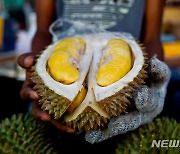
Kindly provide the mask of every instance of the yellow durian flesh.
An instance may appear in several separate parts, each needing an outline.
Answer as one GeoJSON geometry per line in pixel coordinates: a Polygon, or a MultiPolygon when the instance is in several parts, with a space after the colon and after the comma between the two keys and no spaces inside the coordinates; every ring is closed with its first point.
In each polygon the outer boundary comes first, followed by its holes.
{"type": "Polygon", "coordinates": [[[79,71],[71,64],[70,63],[70,58],[68,53],[64,52],[62,52],[58,53],[60,52],[53,54],[48,61],[48,65],[49,71],[51,75],[55,80],[65,84],[70,84],[78,80],[79,76],[79,71]]]}
{"type": "Polygon", "coordinates": [[[87,93],[87,89],[83,86],[76,97],[75,98],[69,107],[67,111],[70,113],[72,113],[83,101],[84,100],[87,93]]]}
{"type": "Polygon", "coordinates": [[[117,81],[126,75],[130,70],[132,66],[132,62],[131,51],[129,46],[127,43],[120,39],[111,39],[107,44],[104,50],[105,50],[104,53],[103,57],[101,59],[100,63],[100,67],[96,75],[97,84],[100,86],[107,86],[117,81]],[[108,59],[108,63],[107,61],[106,59],[108,59]]]}
{"type": "Polygon", "coordinates": [[[66,38],[60,41],[55,47],[53,51],[54,52],[52,53],[61,51],[68,52],[69,52],[70,55],[74,58],[78,58],[80,52],[85,51],[85,48],[86,44],[84,40],[80,38],[72,37],[73,38],[69,37],[71,38],[66,38]]]}
{"type": "Polygon", "coordinates": [[[65,39],[60,41],[55,47],[48,61],[48,70],[53,78],[55,80],[60,82],[64,84],[69,84],[73,83],[79,79],[80,74],[77,67],[72,64],[73,62],[77,63],[78,59],[82,53],[85,49],[85,42],[83,39],[79,38],[67,38],[65,39]]]}

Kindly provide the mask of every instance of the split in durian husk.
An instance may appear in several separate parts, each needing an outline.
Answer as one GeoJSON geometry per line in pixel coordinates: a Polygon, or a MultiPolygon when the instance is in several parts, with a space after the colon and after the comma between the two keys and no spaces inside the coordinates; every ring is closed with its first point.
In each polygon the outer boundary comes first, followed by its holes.
{"type": "MultiPolygon", "coordinates": [[[[107,39],[95,34],[93,35],[85,35],[81,36],[81,40],[84,39],[76,46],[81,46],[83,41],[85,44],[84,52],[78,51],[78,47],[74,52],[81,53],[80,56],[76,56],[70,55],[71,51],[68,49],[64,52],[56,49],[57,44],[61,44],[61,41],[50,46],[44,51],[37,60],[37,62],[33,70],[34,71],[32,79],[35,84],[36,84],[34,88],[38,92],[41,97],[40,102],[42,109],[47,111],[54,116],[55,119],[59,119],[66,122],[69,127],[88,130],[106,126],[106,125],[110,118],[126,113],[128,109],[134,104],[130,101],[132,92],[141,85],[145,83],[144,81],[147,77],[145,69],[147,66],[145,63],[145,57],[141,48],[134,40],[128,39],[122,39],[111,37],[107,39]],[[61,54],[68,53],[71,59],[69,62],[79,73],[79,77],[70,83],[64,83],[64,81],[56,81],[50,72],[50,65],[47,64],[55,52],[61,54]],[[117,74],[117,77],[108,83],[102,84],[97,82],[102,76],[97,73],[103,65],[109,63],[112,59],[116,59],[119,57],[118,61],[125,65],[123,67],[114,63],[117,71],[124,68],[123,75],[118,75],[117,73],[113,73],[113,68],[111,65],[110,68],[109,75],[117,74]],[[84,100],[77,105],[70,113],[67,108],[71,108],[71,104],[76,104],[75,98],[79,95],[81,95],[81,90],[84,84],[87,91],[85,95],[84,100]],[[121,58],[124,56],[123,52],[127,52],[124,58],[121,58]],[[119,45],[119,40],[123,44],[119,45]],[[74,60],[78,63],[73,63],[74,60]]],[[[75,39],[75,40],[80,38],[73,37],[62,40],[62,42],[75,39]]],[[[53,67],[57,65],[54,63],[53,67]]]]}
{"type": "Polygon", "coordinates": [[[0,123],[0,153],[3,154],[49,154],[53,154],[57,153],[55,147],[53,143],[53,139],[50,134],[50,132],[48,129],[47,125],[41,122],[36,121],[32,116],[28,114],[25,115],[21,114],[17,114],[19,115],[14,115],[9,119],[7,118],[0,123]]]}
{"type": "Polygon", "coordinates": [[[158,118],[160,119],[155,119],[154,122],[152,122],[147,125],[142,126],[136,130],[132,132],[127,133],[121,140],[116,150],[116,154],[130,154],[134,153],[151,154],[176,154],[180,153],[180,148],[178,147],[151,147],[153,139],[154,140],[158,141],[159,140],[176,140],[175,143],[176,141],[175,145],[179,144],[177,143],[180,138],[180,123],[173,119],[165,118],[158,118]]]}

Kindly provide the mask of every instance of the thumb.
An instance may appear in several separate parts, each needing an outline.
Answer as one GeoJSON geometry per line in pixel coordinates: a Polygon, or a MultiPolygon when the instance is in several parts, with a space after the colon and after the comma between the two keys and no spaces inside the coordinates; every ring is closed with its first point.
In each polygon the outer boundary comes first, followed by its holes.
{"type": "Polygon", "coordinates": [[[34,63],[35,62],[34,57],[32,53],[25,53],[27,54],[23,54],[18,57],[17,61],[20,66],[25,69],[29,69],[34,63]]]}
{"type": "Polygon", "coordinates": [[[152,57],[149,61],[149,77],[152,82],[157,83],[162,83],[168,81],[169,81],[170,77],[170,70],[166,64],[155,57],[152,57]]]}
{"type": "Polygon", "coordinates": [[[136,107],[138,111],[145,113],[145,112],[149,112],[155,109],[157,106],[158,93],[157,89],[151,88],[147,87],[149,86],[143,85],[145,86],[142,86],[136,90],[133,94],[133,98],[135,102],[136,107]]]}

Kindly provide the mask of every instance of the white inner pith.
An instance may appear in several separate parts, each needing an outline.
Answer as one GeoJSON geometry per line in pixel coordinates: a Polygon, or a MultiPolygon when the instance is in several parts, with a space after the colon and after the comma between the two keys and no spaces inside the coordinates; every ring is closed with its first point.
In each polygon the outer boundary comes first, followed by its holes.
{"type": "Polygon", "coordinates": [[[49,46],[41,55],[37,62],[36,69],[39,75],[45,84],[47,86],[56,93],[67,98],[72,102],[82,87],[82,85],[90,68],[90,72],[88,75],[88,91],[85,99],[75,111],[70,115],[65,118],[69,121],[76,119],[79,114],[83,112],[84,109],[88,106],[92,108],[96,111],[102,116],[108,118],[108,114],[103,111],[99,108],[98,103],[100,101],[115,94],[126,86],[136,77],[142,68],[144,61],[143,53],[137,43],[133,40],[127,39],[122,39],[128,43],[132,50],[132,54],[134,55],[134,62],[131,70],[122,78],[116,82],[108,86],[104,87],[99,86],[96,82],[96,73],[99,68],[98,65],[102,56],[102,50],[110,39],[116,38],[115,36],[103,37],[97,34],[87,35],[81,36],[86,42],[86,50],[83,55],[80,59],[79,64],[80,78],[76,82],[69,85],[65,85],[61,83],[56,81],[47,73],[46,68],[46,63],[50,56],[52,51],[56,44],[49,46]]]}

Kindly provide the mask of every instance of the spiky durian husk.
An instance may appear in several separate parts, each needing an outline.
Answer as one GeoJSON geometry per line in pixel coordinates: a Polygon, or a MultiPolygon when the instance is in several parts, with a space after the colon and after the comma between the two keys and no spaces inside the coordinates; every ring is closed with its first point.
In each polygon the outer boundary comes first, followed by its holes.
{"type": "Polygon", "coordinates": [[[101,127],[105,127],[104,126],[108,121],[108,119],[102,116],[95,111],[90,107],[88,106],[76,119],[65,123],[67,124],[67,125],[75,129],[81,130],[85,130],[87,131],[91,129],[95,129],[95,130],[101,127]]]}
{"type": "Polygon", "coordinates": [[[3,154],[32,154],[30,153],[37,154],[52,154],[57,152],[53,146],[50,135],[47,128],[45,124],[37,121],[31,116],[28,114],[25,115],[21,114],[17,114],[19,115],[14,115],[9,119],[7,118],[0,123],[0,153],[3,154]]]}
{"type": "Polygon", "coordinates": [[[130,132],[123,137],[118,145],[117,149],[116,150],[116,154],[130,154],[135,153],[152,154],[160,154],[158,153],[167,154],[175,154],[180,153],[180,148],[178,147],[164,147],[160,148],[155,147],[151,147],[153,139],[154,140],[179,140],[180,138],[180,123],[173,119],[163,118],[159,118],[147,125],[142,126],[136,130],[132,132],[130,132]]]}
{"type": "MultiPolygon", "coordinates": [[[[104,99],[102,101],[98,102],[100,108],[109,114],[110,118],[122,114],[127,113],[128,108],[130,108],[135,105],[131,102],[132,94],[138,87],[146,83],[144,81],[147,77],[147,73],[145,70],[148,66],[145,62],[141,70],[132,82],[131,82],[125,87],[114,95],[104,99]]],[[[53,115],[55,119],[58,119],[64,114],[71,103],[68,99],[55,93],[55,92],[49,89],[43,82],[35,70],[34,66],[33,69],[32,81],[36,84],[34,88],[38,93],[41,97],[39,101],[43,110],[48,110],[49,114],[53,115]]],[[[78,115],[77,119],[67,122],[66,121],[67,125],[71,126],[79,130],[84,130],[97,129],[97,128],[105,126],[105,125],[109,120],[99,114],[94,110],[90,107],[88,107],[79,115],[78,115]],[[92,117],[96,117],[97,121],[92,117]]],[[[146,57],[146,53],[144,52],[144,62],[147,58],[146,57]]],[[[144,51],[144,48],[140,45],[139,46],[141,47],[142,51],[144,51]]]]}
{"type": "Polygon", "coordinates": [[[132,97],[132,93],[139,87],[144,84],[145,84],[145,81],[144,81],[147,77],[147,72],[144,70],[149,66],[146,64],[144,64],[141,70],[137,76],[138,77],[135,77],[133,81],[128,84],[128,85],[118,92],[112,96],[105,99],[99,102],[98,102],[100,107],[107,112],[110,116],[110,117],[115,116],[117,116],[123,113],[126,113],[128,108],[133,105],[130,100],[132,97]]]}
{"type": "Polygon", "coordinates": [[[41,98],[39,100],[39,104],[40,104],[42,109],[48,111],[49,113],[49,114],[53,115],[55,119],[59,119],[67,109],[68,107],[71,103],[68,99],[62,96],[57,94],[46,86],[41,79],[37,73],[36,74],[35,67],[33,67],[32,70],[33,71],[32,76],[32,80],[35,84],[34,88],[37,92],[41,98]]]}

